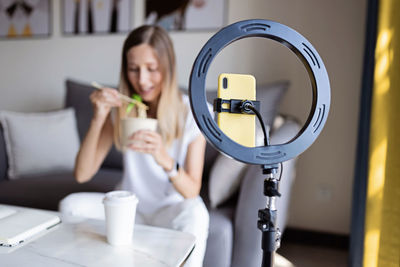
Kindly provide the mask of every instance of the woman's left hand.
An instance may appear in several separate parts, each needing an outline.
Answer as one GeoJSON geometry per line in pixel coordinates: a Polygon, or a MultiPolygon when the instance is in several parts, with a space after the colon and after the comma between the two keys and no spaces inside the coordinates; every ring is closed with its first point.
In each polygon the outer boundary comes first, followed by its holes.
{"type": "Polygon", "coordinates": [[[157,163],[158,164],[165,169],[169,169],[172,167],[169,165],[173,164],[173,159],[169,155],[163,142],[161,135],[156,132],[148,130],[139,130],[133,134],[130,138],[132,142],[128,147],[138,152],[146,153],[151,154],[157,163]]]}

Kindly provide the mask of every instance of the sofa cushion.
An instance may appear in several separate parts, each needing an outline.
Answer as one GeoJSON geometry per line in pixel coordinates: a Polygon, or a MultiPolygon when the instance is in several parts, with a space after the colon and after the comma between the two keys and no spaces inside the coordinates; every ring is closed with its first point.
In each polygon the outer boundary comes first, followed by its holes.
{"type": "Polygon", "coordinates": [[[206,266],[212,266],[227,267],[231,266],[232,251],[233,237],[233,226],[232,222],[234,209],[232,208],[222,208],[217,210],[213,209],[209,210],[210,218],[209,234],[207,242],[207,247],[203,265],[206,266]]]}
{"type": "MultiPolygon", "coordinates": [[[[74,108],[75,110],[77,122],[79,136],[81,141],[83,140],[90,125],[91,120],[93,115],[93,108],[89,97],[92,92],[97,89],[88,84],[75,81],[71,80],[66,80],[66,99],[65,106],[74,108]]],[[[122,154],[113,146],[103,163],[102,167],[122,169],[122,154]]]]}
{"type": "Polygon", "coordinates": [[[69,194],[76,192],[105,192],[112,191],[120,181],[122,176],[122,172],[114,169],[101,169],[93,178],[92,180],[86,183],[80,184],[76,182],[72,172],[66,172],[32,176],[31,179],[19,179],[11,181],[4,181],[0,182],[0,203],[5,204],[52,210],[58,210],[58,205],[59,201],[69,194]]]}
{"type": "Polygon", "coordinates": [[[5,140],[4,141],[3,129],[0,123],[0,183],[3,179],[4,181],[7,177],[7,171],[8,161],[6,153],[5,140]]]}
{"type": "Polygon", "coordinates": [[[8,160],[9,164],[8,169],[8,179],[16,179],[23,176],[28,176],[33,174],[46,173],[57,171],[69,171],[73,170],[76,155],[79,148],[79,140],[76,128],[75,114],[73,109],[68,109],[50,112],[28,113],[5,111],[0,111],[0,118],[4,132],[8,160]]]}

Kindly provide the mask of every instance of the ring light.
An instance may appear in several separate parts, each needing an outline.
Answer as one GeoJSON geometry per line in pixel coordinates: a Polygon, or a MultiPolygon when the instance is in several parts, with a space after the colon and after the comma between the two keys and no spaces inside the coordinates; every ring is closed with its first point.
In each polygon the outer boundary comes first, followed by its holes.
{"type": "Polygon", "coordinates": [[[286,161],[295,157],[303,152],[316,140],[325,124],[330,106],[330,87],[328,75],[322,60],[312,45],[301,35],[294,30],[277,22],[266,20],[247,20],[232,24],[220,30],[206,43],[199,53],[195,61],[191,72],[189,84],[189,94],[192,111],[198,126],[208,141],[220,151],[235,159],[246,163],[260,165],[270,165],[286,161]],[[225,47],[235,41],[250,37],[261,37],[274,40],[284,45],[296,54],[307,70],[311,81],[313,98],[311,111],[304,126],[292,140],[284,144],[254,147],[245,147],[235,142],[223,133],[213,119],[208,109],[205,88],[206,77],[210,64],[218,53],[225,47]]]}

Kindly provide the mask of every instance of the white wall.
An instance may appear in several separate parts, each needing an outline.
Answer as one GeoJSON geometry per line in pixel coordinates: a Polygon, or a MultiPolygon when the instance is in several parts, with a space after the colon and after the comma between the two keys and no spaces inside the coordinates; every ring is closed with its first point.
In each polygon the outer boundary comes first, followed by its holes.
{"type": "MultiPolygon", "coordinates": [[[[312,0],[292,1],[288,0],[280,1],[259,1],[252,16],[275,20],[294,28],[309,40],[318,51],[324,61],[330,78],[332,94],[332,104],[327,123],[319,138],[305,153],[300,156],[297,175],[292,197],[289,225],[302,228],[340,233],[349,233],[350,224],[352,185],[354,172],[360,89],[364,46],[366,1],[362,0],[348,1],[344,0],[328,1],[312,0]]],[[[310,110],[302,105],[311,97],[309,81],[303,79],[307,76],[303,70],[294,64],[286,64],[282,65],[278,63],[279,72],[276,76],[287,75],[292,82],[292,87],[284,102],[282,110],[291,114],[300,115],[303,120],[310,110]]],[[[281,53],[263,53],[259,57],[266,62],[278,62],[281,53]]],[[[265,79],[270,80],[272,76],[270,75],[265,79]]]]}
{"type": "MultiPolygon", "coordinates": [[[[351,195],[355,154],[357,123],[361,78],[366,0],[347,1],[343,0],[330,1],[312,0],[293,1],[289,0],[228,0],[228,19],[230,23],[244,19],[258,18],[275,20],[295,29],[308,39],[318,51],[323,59],[330,77],[332,92],[332,105],[327,124],[319,138],[310,149],[300,156],[296,181],[294,186],[289,224],[295,227],[340,233],[349,233],[351,195]]],[[[89,82],[93,80],[108,84],[116,84],[118,80],[121,48],[125,35],[65,37],[61,34],[60,15],[60,1],[52,1],[53,32],[51,38],[28,40],[0,40],[0,109],[20,111],[43,111],[61,108],[63,104],[64,90],[64,82],[67,77],[89,82]]],[[[281,111],[297,116],[304,122],[308,114],[311,100],[311,89],[306,72],[299,61],[288,49],[270,40],[253,38],[239,41],[226,48],[214,61],[210,68],[207,81],[207,87],[215,88],[218,72],[253,73],[259,83],[290,78],[292,86],[284,101],[281,111]]],[[[187,88],[190,71],[197,53],[214,32],[172,32],[178,62],[179,84],[187,88]]],[[[132,27],[140,25],[143,0],[137,0],[133,6],[135,17],[132,27]]]]}

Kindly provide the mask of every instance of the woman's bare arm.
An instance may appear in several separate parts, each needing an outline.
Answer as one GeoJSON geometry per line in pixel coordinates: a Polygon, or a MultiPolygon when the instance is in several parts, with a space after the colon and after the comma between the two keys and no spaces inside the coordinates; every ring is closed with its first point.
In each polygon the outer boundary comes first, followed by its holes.
{"type": "Polygon", "coordinates": [[[175,188],[183,197],[188,198],[193,198],[199,195],[201,187],[204,161],[205,148],[206,142],[203,136],[201,134],[189,145],[185,162],[185,166],[181,167],[175,177],[170,177],[170,179],[173,184],[175,188]]]}
{"type": "Polygon", "coordinates": [[[109,116],[104,123],[98,121],[92,120],[90,127],[82,143],[78,154],[76,158],[75,167],[75,178],[79,183],[83,183],[91,180],[91,179],[95,174],[98,170],[100,166],[110,149],[112,145],[113,139],[113,128],[109,116]]]}
{"type": "Polygon", "coordinates": [[[80,149],[76,158],[74,174],[77,181],[81,183],[89,181],[93,177],[100,167],[111,147],[113,142],[113,128],[110,111],[112,107],[117,107],[121,104],[115,89],[106,88],[96,91],[91,94],[90,98],[94,108],[94,114],[88,131],[81,145],[80,149]]]}

